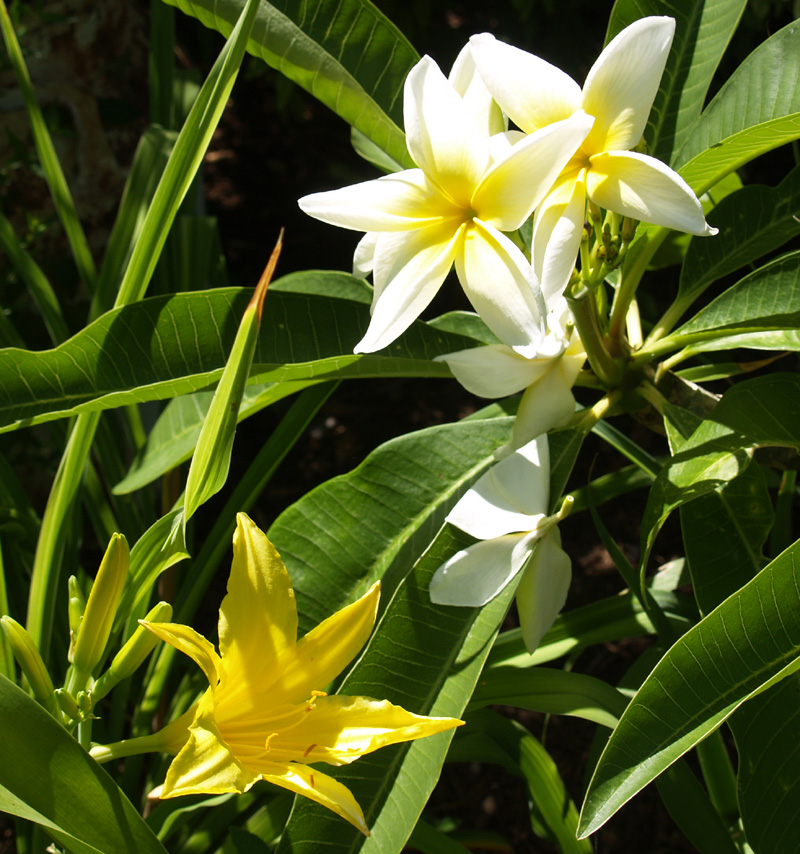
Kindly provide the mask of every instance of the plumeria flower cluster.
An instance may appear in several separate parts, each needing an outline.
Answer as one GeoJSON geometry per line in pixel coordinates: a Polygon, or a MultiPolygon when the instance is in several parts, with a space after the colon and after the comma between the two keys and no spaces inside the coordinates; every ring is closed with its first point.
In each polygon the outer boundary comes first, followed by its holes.
{"type": "Polygon", "coordinates": [[[428,56],[410,71],[404,87],[404,113],[408,151],[417,167],[339,190],[311,195],[299,200],[304,211],[328,223],[366,232],[355,253],[354,272],[373,276],[372,322],[354,352],[371,352],[387,346],[421,314],[454,266],[468,300],[500,343],[442,356],[457,379],[471,392],[488,398],[524,392],[510,443],[496,454],[503,459],[460,500],[447,520],[482,541],[453,557],[438,570],[430,590],[433,601],[443,604],[481,606],[525,569],[516,597],[527,646],[533,649],[565,600],[570,568],[552,518],[546,516],[549,477],[546,431],[566,425],[576,409],[572,390],[587,356],[564,298],[575,273],[577,255],[591,238],[592,224],[603,229],[593,255],[585,254],[580,276],[593,287],[624,258],[615,240],[628,245],[639,220],[701,236],[713,234],[697,196],[674,170],[638,150],[671,48],[676,22],[670,17],[646,17],[625,28],[605,48],[589,72],[583,87],[545,60],[501,42],[488,33],[472,36],[447,79],[428,56]],[[530,261],[510,235],[533,216],[530,261]],[[609,233],[609,220],[602,226],[603,209],[620,234],[609,233]],[[597,271],[582,268],[601,259],[597,271]],[[508,130],[509,118],[519,130],[508,130]]]}

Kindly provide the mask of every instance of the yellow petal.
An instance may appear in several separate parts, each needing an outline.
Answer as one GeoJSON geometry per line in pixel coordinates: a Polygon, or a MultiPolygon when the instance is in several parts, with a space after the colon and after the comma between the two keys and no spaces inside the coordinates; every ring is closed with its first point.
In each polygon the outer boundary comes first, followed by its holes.
{"type": "Polygon", "coordinates": [[[488,33],[472,36],[470,42],[474,58],[485,84],[503,110],[524,132],[531,133],[552,123],[567,118],[580,108],[581,89],[576,82],[559,69],[536,56],[497,40],[488,33]]]}
{"type": "Polygon", "coordinates": [[[361,809],[349,789],[331,777],[313,768],[294,763],[277,764],[263,763],[262,779],[309,798],[331,810],[352,824],[366,836],[370,835],[361,809]]]}
{"type": "Polygon", "coordinates": [[[355,353],[373,352],[389,345],[414,321],[434,297],[451,268],[462,238],[463,228],[459,221],[446,220],[411,232],[381,235],[377,243],[374,258],[375,296],[371,323],[364,337],[354,348],[355,353]]]}
{"type": "Polygon", "coordinates": [[[674,170],[655,158],[633,152],[614,151],[596,155],[591,158],[591,166],[587,174],[587,192],[589,197],[602,208],[646,222],[702,236],[713,235],[717,230],[707,225],[701,204],[689,186],[674,170]]]}
{"type": "Polygon", "coordinates": [[[211,686],[217,684],[220,667],[220,659],[211,643],[193,629],[184,625],[172,623],[150,623],[140,619],[140,624],[148,629],[161,639],[168,643],[194,660],[203,670],[211,686]]]}
{"type": "Polygon", "coordinates": [[[663,74],[675,30],[674,18],[653,16],[638,20],[620,32],[605,48],[587,76],[582,95],[582,108],[598,119],[583,146],[588,155],[610,150],[627,150],[633,148],[641,138],[663,74]]]}
{"type": "Polygon", "coordinates": [[[269,705],[277,706],[287,703],[300,703],[309,698],[314,690],[320,690],[326,686],[350,663],[369,637],[375,621],[380,594],[379,581],[360,599],[332,615],[313,629],[298,642],[291,664],[269,690],[269,705]]]}
{"type": "Polygon", "coordinates": [[[584,169],[577,169],[564,174],[553,187],[536,212],[533,227],[532,260],[535,272],[539,280],[544,298],[550,308],[555,300],[564,292],[574,269],[580,246],[585,215],[586,193],[584,169]]]}
{"type": "Polygon", "coordinates": [[[259,779],[259,775],[239,762],[222,739],[211,717],[203,715],[190,728],[188,741],[170,765],[160,797],[166,798],[192,794],[220,794],[230,792],[244,793],[259,779]]]}
{"type": "Polygon", "coordinates": [[[219,626],[220,650],[231,685],[243,691],[248,685],[265,689],[294,651],[297,635],[297,616],[294,593],[289,575],[278,553],[266,536],[244,513],[237,514],[237,526],[233,540],[233,561],[226,595],[220,608],[219,626]]]}
{"type": "Polygon", "coordinates": [[[299,725],[279,733],[270,741],[268,759],[277,761],[293,759],[302,763],[324,762],[335,765],[348,764],[365,754],[370,753],[385,746],[418,739],[462,725],[458,719],[419,716],[387,701],[379,701],[364,697],[334,696],[317,698],[311,711],[299,725]]]}

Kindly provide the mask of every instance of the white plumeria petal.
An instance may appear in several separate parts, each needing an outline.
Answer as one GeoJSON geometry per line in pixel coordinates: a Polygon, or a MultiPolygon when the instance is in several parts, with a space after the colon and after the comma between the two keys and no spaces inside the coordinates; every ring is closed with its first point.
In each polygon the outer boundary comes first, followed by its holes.
{"type": "Polygon", "coordinates": [[[567,119],[552,124],[530,135],[512,147],[506,156],[493,164],[476,188],[471,201],[471,207],[482,221],[502,231],[513,231],[520,227],[548,192],[564,167],[578,149],[595,120],[580,110],[567,119]]]}
{"type": "Polygon", "coordinates": [[[383,235],[376,245],[375,262],[375,291],[372,308],[372,318],[366,334],[354,349],[355,354],[373,352],[387,346],[406,330],[432,300],[451,268],[462,238],[462,229],[446,224],[399,235],[383,235]]]}
{"type": "Polygon", "coordinates": [[[499,398],[514,394],[536,382],[550,368],[544,360],[532,360],[522,356],[506,345],[494,344],[455,352],[436,357],[436,361],[445,361],[458,382],[470,392],[484,398],[499,398]]]}
{"type": "Polygon", "coordinates": [[[529,653],[533,653],[565,604],[572,574],[570,557],[561,549],[561,537],[557,527],[553,527],[538,543],[532,560],[525,572],[516,591],[516,600],[524,642],[529,653]]]}
{"type": "Polygon", "coordinates": [[[335,190],[308,195],[300,199],[298,204],[305,213],[326,223],[358,231],[397,231],[415,229],[454,213],[453,206],[428,179],[420,169],[411,169],[335,190]]]}
{"type": "MultiPolygon", "coordinates": [[[[575,413],[575,401],[571,389],[575,381],[571,371],[567,376],[562,368],[565,355],[550,361],[548,370],[537,382],[526,389],[519,406],[512,433],[511,448],[524,447],[532,438],[564,425],[575,413]]],[[[580,360],[579,371],[585,357],[572,357],[571,362],[567,362],[567,367],[572,368],[575,362],[580,360]]]]}
{"type": "Polygon", "coordinates": [[[489,165],[488,134],[479,133],[467,106],[430,57],[424,56],[409,73],[405,81],[404,100],[404,114],[407,146],[413,160],[456,204],[466,207],[476,185],[489,165]]]}
{"type": "Polygon", "coordinates": [[[648,17],[638,20],[623,30],[608,44],[590,70],[583,88],[582,105],[584,110],[598,119],[583,146],[588,155],[611,150],[627,150],[633,148],[642,137],[652,105],[658,90],[675,31],[675,20],[670,17],[648,17]]]}
{"type": "Polygon", "coordinates": [[[707,225],[701,204],[692,190],[676,172],[655,158],[633,152],[615,152],[597,154],[590,159],[591,166],[587,174],[587,195],[600,207],[645,222],[702,236],[717,234],[717,230],[707,225]]]}
{"type": "Polygon", "coordinates": [[[476,64],[487,87],[505,113],[525,132],[531,133],[552,123],[567,118],[581,108],[581,90],[577,83],[561,70],[538,57],[499,41],[489,33],[472,36],[470,42],[476,64]]]}
{"type": "Polygon", "coordinates": [[[585,218],[586,191],[585,170],[579,169],[562,176],[538,208],[534,218],[532,238],[532,262],[548,308],[563,295],[574,270],[580,246],[585,218]]]}
{"type": "Polygon", "coordinates": [[[462,98],[476,126],[488,135],[500,133],[507,129],[507,123],[499,106],[493,98],[478,72],[469,42],[456,58],[448,78],[451,85],[462,98]]]}
{"type": "Polygon", "coordinates": [[[536,531],[546,517],[549,501],[549,485],[550,469],[548,440],[546,435],[541,435],[492,467],[465,493],[446,518],[449,523],[479,539],[490,539],[513,533],[536,531]]]}
{"type": "Polygon", "coordinates": [[[377,241],[379,236],[377,232],[367,232],[359,242],[354,253],[353,266],[353,275],[360,278],[364,278],[370,274],[374,267],[374,259],[377,241]]]}
{"type": "Polygon", "coordinates": [[[476,219],[467,229],[462,250],[456,258],[456,270],[464,291],[476,311],[495,335],[522,355],[534,355],[545,334],[545,305],[527,260],[519,249],[505,235],[476,219]]]}
{"type": "Polygon", "coordinates": [[[437,569],[431,581],[429,591],[431,600],[434,604],[473,607],[480,607],[498,595],[523,568],[530,555],[537,536],[536,534],[516,534],[479,542],[459,552],[437,569]]]}

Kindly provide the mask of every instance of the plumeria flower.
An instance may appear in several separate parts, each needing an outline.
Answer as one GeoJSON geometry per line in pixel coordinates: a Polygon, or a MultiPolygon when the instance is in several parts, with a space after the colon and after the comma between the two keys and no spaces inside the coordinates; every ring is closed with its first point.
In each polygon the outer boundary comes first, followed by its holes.
{"type": "Polygon", "coordinates": [[[423,57],[407,76],[404,93],[404,112],[408,151],[418,167],[342,189],[303,197],[298,203],[306,213],[328,223],[368,233],[356,252],[354,267],[358,273],[372,269],[375,288],[370,326],[354,352],[371,352],[387,346],[409,326],[433,298],[453,265],[470,302],[496,336],[520,352],[535,352],[544,336],[544,309],[538,287],[525,256],[503,232],[514,231],[525,222],[591,128],[592,120],[579,110],[510,146],[504,133],[491,134],[503,124],[492,113],[468,64],[454,76],[459,89],[447,79],[430,57],[423,57]]]}
{"type": "Polygon", "coordinates": [[[165,798],[198,793],[216,794],[247,791],[257,781],[266,780],[325,805],[368,835],[364,814],[347,787],[312,766],[318,763],[344,765],[381,747],[434,734],[461,725],[459,719],[418,716],[390,703],[359,696],[326,695],[322,689],[344,669],[368,638],[374,625],[380,592],[377,582],[362,598],[334,614],[298,641],[295,598],[288,572],[273,545],[247,516],[239,513],[234,538],[234,555],[227,593],[219,612],[219,655],[210,642],[189,627],[170,623],[143,623],[153,633],[193,659],[205,672],[210,688],[186,714],[156,734],[105,747],[94,747],[91,754],[100,760],[156,748],[177,753],[156,796],[165,798]]]}
{"type": "Polygon", "coordinates": [[[447,517],[446,521],[478,539],[476,543],[460,551],[438,568],[430,584],[430,598],[435,604],[477,607],[484,605],[500,593],[520,572],[525,571],[516,592],[516,600],[526,649],[533,652],[565,603],[571,576],[571,561],[562,549],[557,524],[569,510],[572,502],[566,502],[557,516],[548,516],[550,463],[547,435],[541,435],[495,465],[468,490],[447,517]]]}
{"type": "Polygon", "coordinates": [[[595,118],[592,128],[537,211],[534,219],[533,250],[534,267],[546,298],[563,291],[569,280],[580,244],[587,197],[599,207],[631,218],[697,235],[711,235],[717,231],[706,224],[703,210],[693,191],[679,175],[657,159],[631,150],[640,142],[665,66],[675,30],[675,21],[668,17],[645,17],[628,26],[608,44],[590,70],[582,90],[570,76],[540,58],[498,41],[488,33],[472,36],[473,55],[487,87],[511,120],[530,135],[581,110],[595,118]]]}
{"type": "Polygon", "coordinates": [[[565,299],[557,300],[548,318],[548,332],[537,352],[529,357],[519,354],[506,345],[496,344],[449,353],[435,358],[446,362],[457,380],[471,393],[487,398],[500,398],[525,390],[515,420],[510,444],[495,452],[499,458],[527,444],[535,437],[566,424],[575,413],[575,401],[571,390],[586,359],[586,354],[571,319],[565,299]]]}

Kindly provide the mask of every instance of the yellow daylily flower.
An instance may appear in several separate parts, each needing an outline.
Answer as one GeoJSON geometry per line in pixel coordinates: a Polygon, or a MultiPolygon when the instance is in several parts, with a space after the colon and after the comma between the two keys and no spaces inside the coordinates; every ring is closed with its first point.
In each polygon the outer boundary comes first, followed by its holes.
{"type": "Polygon", "coordinates": [[[209,688],[193,709],[155,735],[162,748],[177,753],[158,795],[163,798],[202,793],[246,792],[256,781],[266,780],[326,806],[368,835],[363,812],[347,787],[312,766],[316,763],[343,765],[384,746],[427,736],[461,725],[459,719],[418,716],[390,703],[359,696],[328,696],[322,690],[345,668],[368,638],[374,625],[380,592],[379,581],[356,602],[338,611],[298,641],[294,592],[284,563],[264,533],[244,514],[238,514],[234,542],[234,556],[227,592],[219,611],[219,654],[210,642],[189,627],[171,623],[143,623],[152,632],[190,657],[202,668],[209,682],[209,688]]]}
{"type": "Polygon", "coordinates": [[[562,71],[538,57],[501,42],[488,33],[471,37],[473,56],[487,88],[504,111],[526,134],[538,133],[547,126],[583,110],[595,123],[534,215],[533,265],[546,301],[561,293],[568,283],[580,245],[587,197],[602,208],[631,218],[701,236],[717,233],[706,223],[700,202],[685,181],[673,170],[655,158],[631,150],[640,142],[663,73],[675,31],[675,19],[655,16],[640,19],[621,31],[606,47],[591,68],[583,88],[562,71]]]}

